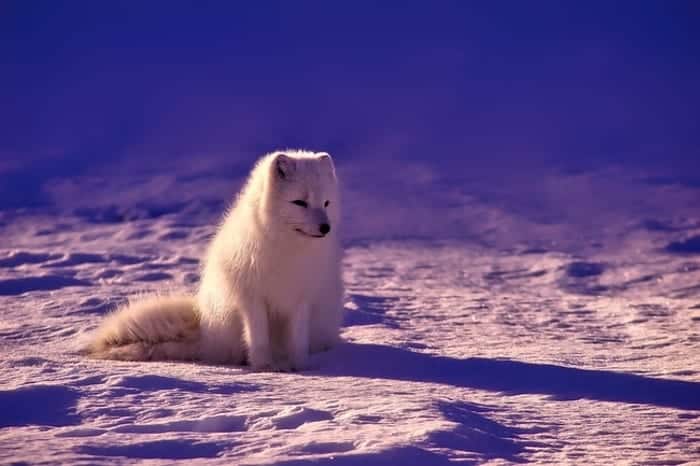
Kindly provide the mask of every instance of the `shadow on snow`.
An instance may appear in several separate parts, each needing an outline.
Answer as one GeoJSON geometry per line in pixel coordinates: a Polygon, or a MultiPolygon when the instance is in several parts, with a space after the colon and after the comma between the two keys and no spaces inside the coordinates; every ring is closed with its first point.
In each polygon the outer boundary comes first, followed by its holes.
{"type": "Polygon", "coordinates": [[[42,425],[58,427],[76,425],[80,423],[81,419],[76,413],[76,406],[80,397],[78,392],[68,387],[49,385],[35,385],[9,390],[0,391],[0,428],[7,427],[16,427],[32,425],[42,425]]]}
{"type": "Polygon", "coordinates": [[[570,400],[581,399],[653,405],[688,410],[700,410],[700,383],[648,377],[611,371],[580,369],[549,364],[539,364],[508,360],[477,358],[460,359],[419,353],[384,345],[343,343],[327,355],[335,361],[343,361],[336,364],[328,361],[319,372],[324,375],[361,377],[435,383],[514,394],[537,394],[548,395],[557,400],[570,400]]]}

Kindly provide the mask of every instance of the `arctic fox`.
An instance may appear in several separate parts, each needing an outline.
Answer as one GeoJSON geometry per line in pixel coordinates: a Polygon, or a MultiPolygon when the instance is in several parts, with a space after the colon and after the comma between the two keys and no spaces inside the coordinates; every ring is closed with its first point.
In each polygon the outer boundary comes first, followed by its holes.
{"type": "Polygon", "coordinates": [[[286,151],[268,154],[259,160],[210,244],[204,260],[200,286],[196,296],[154,296],[131,303],[109,316],[97,330],[86,348],[88,355],[97,358],[132,360],[199,360],[216,363],[248,364],[255,370],[298,370],[304,368],[309,353],[329,348],[338,340],[342,314],[343,285],[341,275],[341,250],[338,237],[340,214],[339,190],[333,162],[330,154],[301,151],[286,151]]]}

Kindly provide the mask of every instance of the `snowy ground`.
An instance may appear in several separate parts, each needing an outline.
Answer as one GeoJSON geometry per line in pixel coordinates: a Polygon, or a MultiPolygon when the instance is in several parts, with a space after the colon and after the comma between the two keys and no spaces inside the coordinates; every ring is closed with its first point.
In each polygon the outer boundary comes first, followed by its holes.
{"type": "Polygon", "coordinates": [[[214,171],[208,165],[160,174],[89,176],[46,183],[41,194],[51,201],[45,208],[0,211],[0,463],[61,464],[173,464],[285,464],[440,465],[460,461],[469,464],[680,464],[700,459],[700,186],[695,182],[613,168],[575,172],[549,171],[508,177],[408,164],[388,169],[341,164],[339,169],[345,183],[345,277],[348,294],[344,345],[313,358],[312,370],[296,374],[252,373],[242,368],[179,363],[130,363],[86,360],[75,352],[81,341],[109,310],[135,293],[196,286],[199,258],[229,195],[239,186],[245,165],[214,171]]]}

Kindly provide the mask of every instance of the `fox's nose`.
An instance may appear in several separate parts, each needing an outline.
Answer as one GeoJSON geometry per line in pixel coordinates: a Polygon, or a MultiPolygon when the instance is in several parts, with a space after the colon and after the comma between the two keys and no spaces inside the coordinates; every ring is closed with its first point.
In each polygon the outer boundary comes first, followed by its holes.
{"type": "Polygon", "coordinates": [[[329,224],[325,223],[321,223],[319,227],[319,230],[321,234],[325,235],[330,232],[331,228],[329,224]]]}

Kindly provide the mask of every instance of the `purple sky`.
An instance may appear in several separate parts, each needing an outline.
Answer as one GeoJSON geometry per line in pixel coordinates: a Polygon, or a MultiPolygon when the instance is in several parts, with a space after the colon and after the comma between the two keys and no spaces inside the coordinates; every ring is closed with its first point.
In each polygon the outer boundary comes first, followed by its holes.
{"type": "Polygon", "coordinates": [[[72,173],[91,165],[142,156],[152,159],[222,152],[247,159],[276,147],[300,146],[329,151],[345,157],[398,157],[432,160],[438,156],[467,164],[496,160],[517,163],[545,159],[584,164],[611,161],[664,161],[681,166],[700,158],[699,114],[700,100],[700,10],[695,1],[495,2],[246,2],[186,1],[140,2],[44,1],[7,1],[0,3],[0,119],[0,174],[33,172],[72,173]]]}

